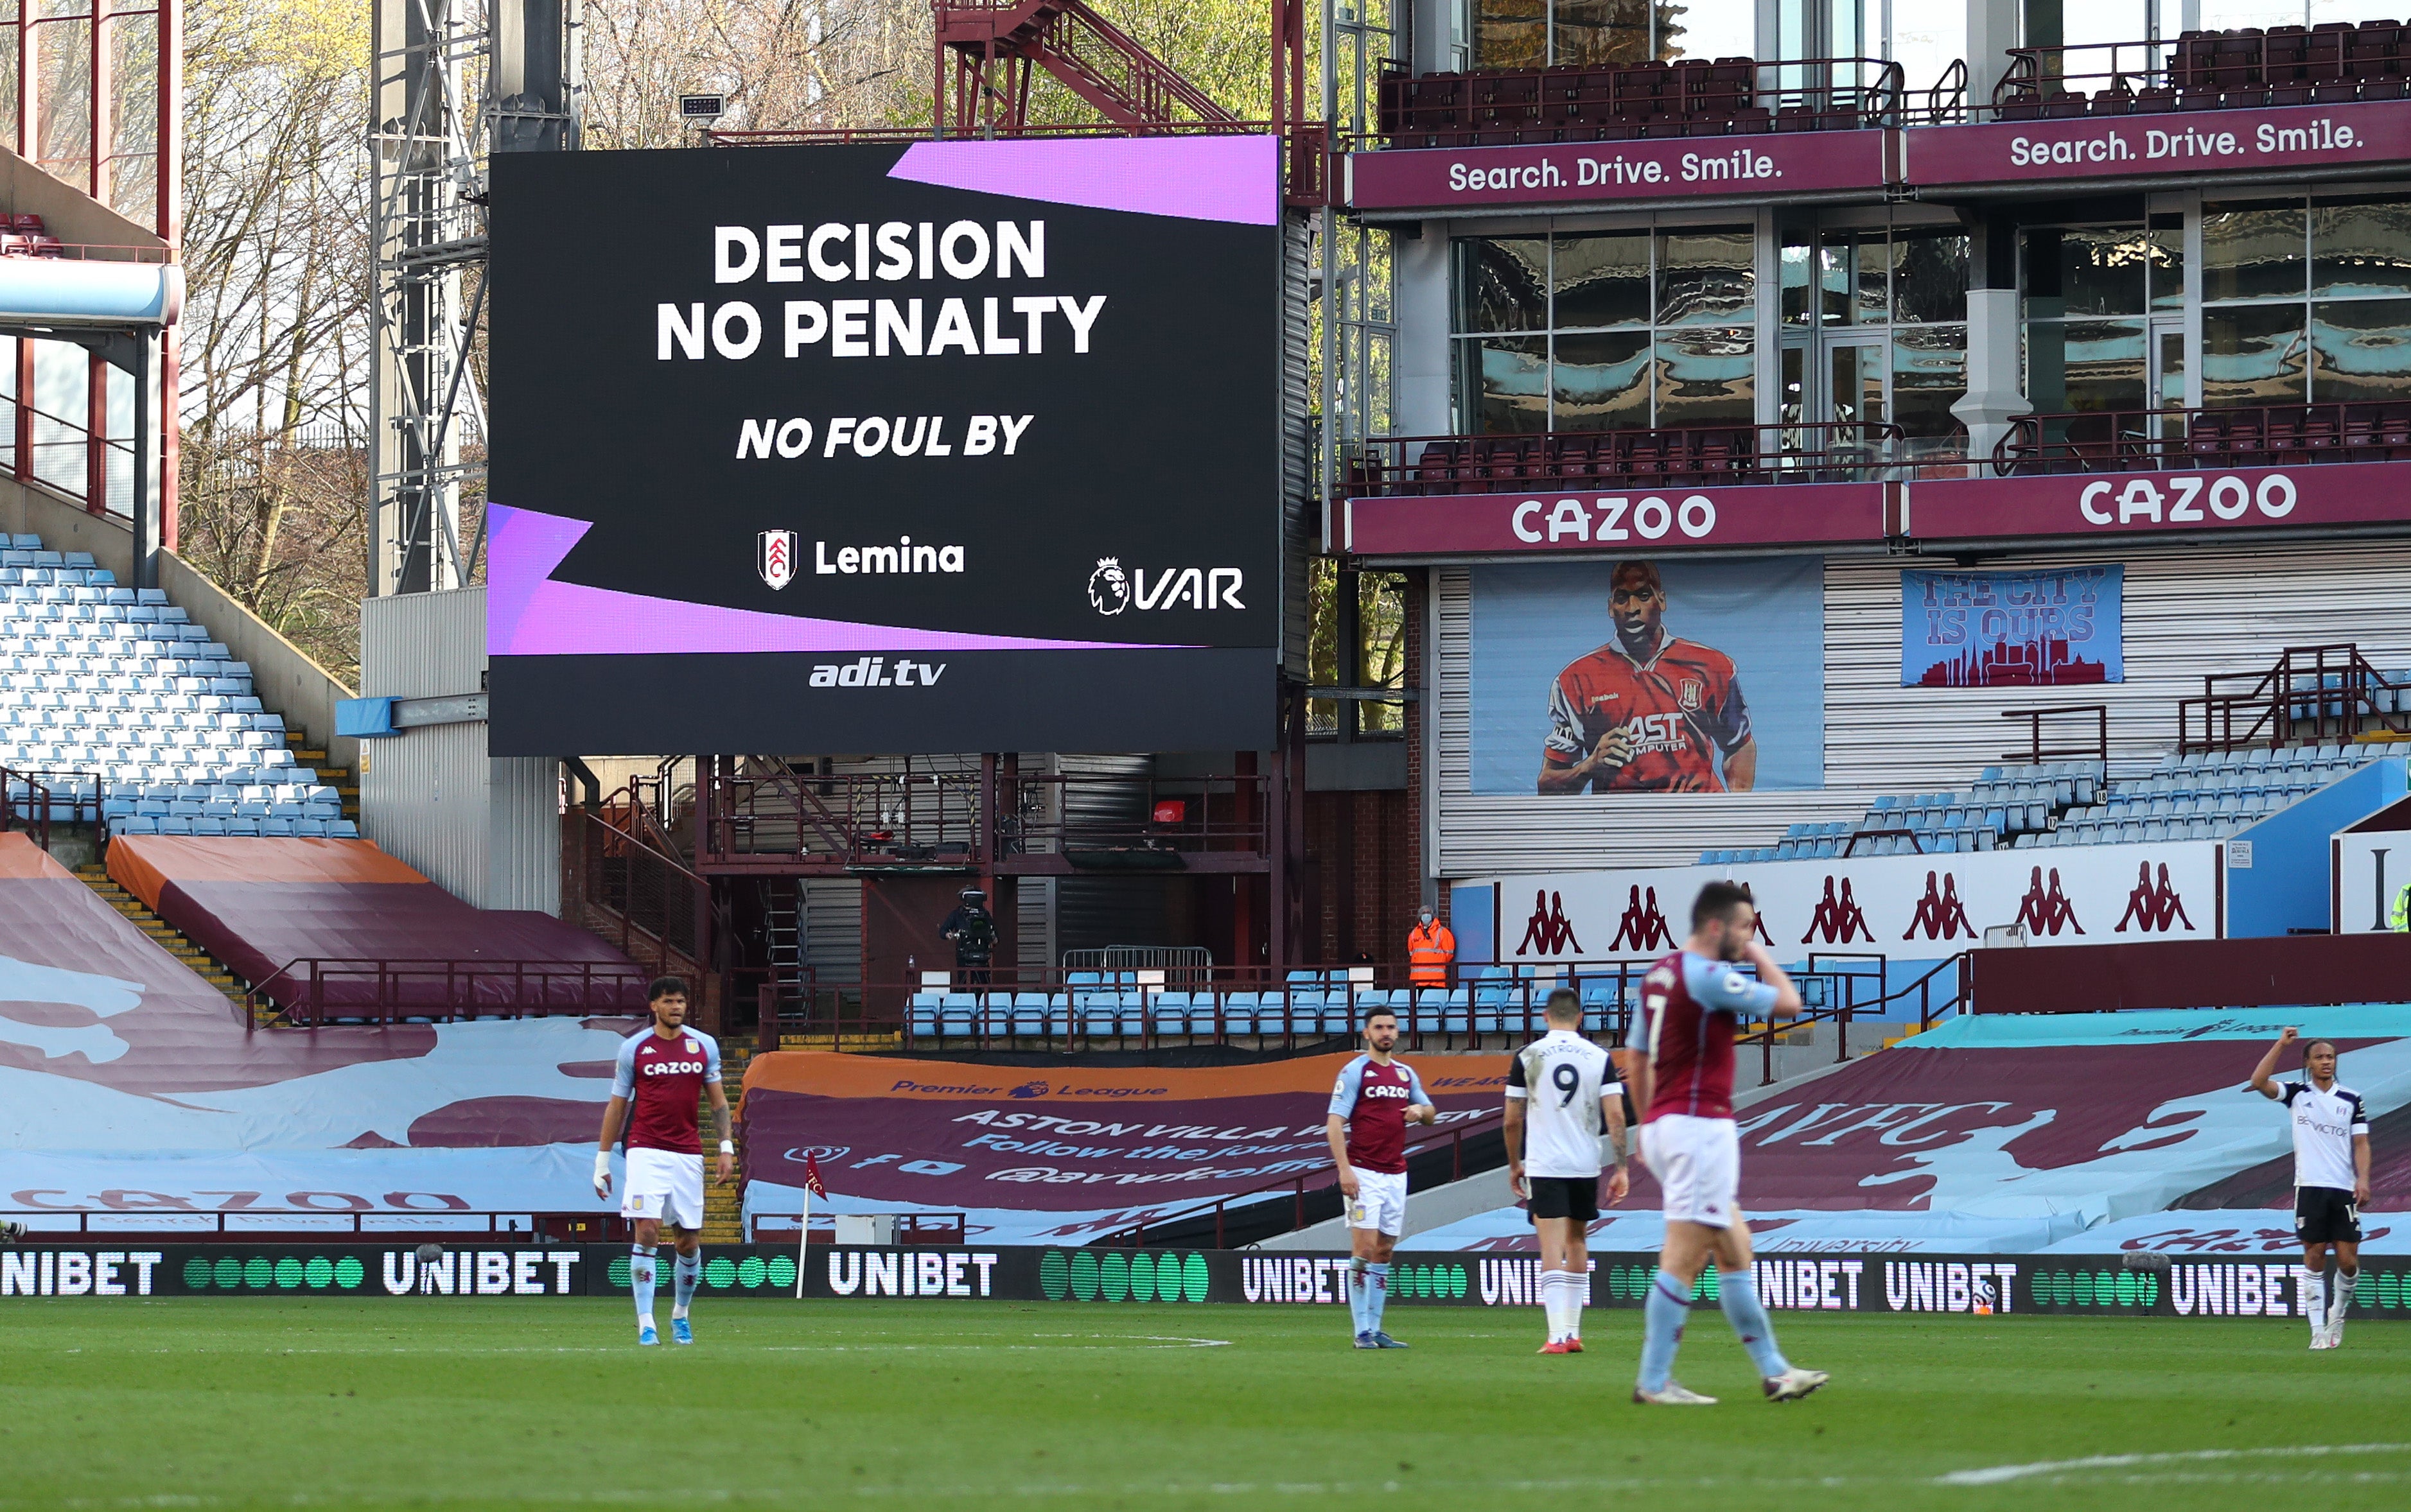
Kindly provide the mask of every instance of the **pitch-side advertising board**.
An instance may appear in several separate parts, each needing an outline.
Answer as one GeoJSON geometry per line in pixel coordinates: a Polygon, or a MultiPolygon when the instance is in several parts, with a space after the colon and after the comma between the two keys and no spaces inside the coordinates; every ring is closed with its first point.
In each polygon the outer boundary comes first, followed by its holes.
{"type": "Polygon", "coordinates": [[[491,443],[488,619],[492,749],[497,755],[679,750],[1230,749],[1270,743],[1280,606],[1279,142],[1269,137],[988,141],[519,155],[493,165],[491,443]]]}
{"type": "MultiPolygon", "coordinates": [[[[1000,1301],[1075,1302],[1344,1306],[1349,1257],[1339,1252],[824,1246],[706,1246],[701,1289],[706,1296],[795,1297],[800,1258],[804,1297],[822,1301],[1000,1301]]],[[[413,1246],[143,1246],[137,1241],[124,1248],[25,1247],[0,1252],[0,1301],[77,1297],[104,1301],[184,1296],[358,1296],[425,1307],[493,1300],[626,1295],[628,1250],[621,1244],[458,1250],[423,1263],[413,1246]]],[[[2177,1258],[2131,1270],[2119,1256],[1913,1256],[1855,1251],[1759,1258],[1752,1266],[1761,1297],[1772,1310],[1965,1317],[2035,1313],[2149,1316],[2298,1318],[2303,1309],[2291,1261],[2263,1258],[2177,1258]]],[[[1401,1251],[1392,1272],[1391,1299],[1408,1304],[1538,1308],[1538,1255],[1401,1251]]],[[[1640,1253],[1593,1254],[1589,1306],[1638,1308],[1645,1299],[1657,1257],[1640,1253]]],[[[2366,1260],[2356,1316],[2411,1316],[2411,1271],[2366,1260]]],[[[1717,1305],[1713,1272],[1694,1288],[1694,1307],[1717,1305]]]]}

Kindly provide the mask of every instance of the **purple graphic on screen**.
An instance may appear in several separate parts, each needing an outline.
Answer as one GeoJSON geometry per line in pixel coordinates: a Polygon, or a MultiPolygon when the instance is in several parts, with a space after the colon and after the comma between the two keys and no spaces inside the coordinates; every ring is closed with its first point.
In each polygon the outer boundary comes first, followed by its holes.
{"type": "Polygon", "coordinates": [[[890,178],[1026,199],[1137,213],[1265,225],[1279,223],[1279,138],[1265,134],[1188,138],[931,141],[913,144],[890,171],[890,178]]]}
{"type": "Polygon", "coordinates": [[[488,634],[490,655],[636,655],[694,653],[1192,648],[1145,644],[1058,640],[947,632],[789,616],[706,604],[554,581],[550,575],[592,523],[525,509],[488,506],[490,572],[488,634]]]}

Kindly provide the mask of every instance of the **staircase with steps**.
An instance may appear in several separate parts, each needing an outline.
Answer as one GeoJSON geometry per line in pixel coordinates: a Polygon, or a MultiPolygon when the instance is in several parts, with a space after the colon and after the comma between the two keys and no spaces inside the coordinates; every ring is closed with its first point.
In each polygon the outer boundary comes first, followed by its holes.
{"type": "MultiPolygon", "coordinates": [[[[740,1122],[733,1122],[733,1135],[738,1146],[738,1179],[723,1185],[709,1178],[717,1156],[707,1153],[706,1209],[702,1237],[708,1244],[729,1244],[744,1243],[741,1211],[745,1129],[740,1122]]],[[[723,1044],[722,1078],[733,1112],[753,1052],[744,1046],[723,1044]]],[[[711,1111],[708,1093],[699,1100],[699,1124],[708,1152],[713,1149],[711,1111]]]]}
{"type": "Polygon", "coordinates": [[[315,770],[323,783],[335,789],[341,800],[343,816],[358,823],[359,817],[359,796],[357,772],[352,768],[331,766],[329,754],[323,747],[312,745],[307,732],[288,729],[285,737],[296,763],[315,770]]]}
{"type": "MultiPolygon", "coordinates": [[[[245,989],[229,969],[193,942],[108,876],[104,865],[95,863],[77,867],[75,875],[142,931],[240,1006],[244,1002],[245,989]]],[[[274,1010],[264,1005],[254,1013],[256,1021],[264,1025],[273,1016],[274,1010]]]]}

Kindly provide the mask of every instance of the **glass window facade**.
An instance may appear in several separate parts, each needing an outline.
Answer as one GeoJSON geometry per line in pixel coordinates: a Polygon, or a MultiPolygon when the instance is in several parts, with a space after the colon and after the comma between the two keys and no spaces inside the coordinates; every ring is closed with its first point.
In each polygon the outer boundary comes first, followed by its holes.
{"type": "Polygon", "coordinates": [[[2184,402],[2182,344],[2155,346],[2155,316],[2163,335],[2171,330],[2180,337],[2187,284],[2183,216],[2168,214],[2129,221],[2028,226],[2022,233],[2026,342],[2026,394],[2038,413],[2124,411],[2181,406],[2184,402]],[[2155,387],[2155,371],[2165,380],[2155,387]]]}
{"type": "Polygon", "coordinates": [[[1454,361],[1459,429],[1480,433],[1749,425],[1755,419],[1755,291],[1752,228],[1741,225],[1457,240],[1454,361]]]}
{"type": "Polygon", "coordinates": [[[1818,227],[1804,224],[1786,230],[1781,255],[1783,324],[1786,331],[1782,413],[1785,419],[1885,419],[1899,424],[1911,442],[1933,442],[1960,429],[1949,408],[1965,394],[1969,238],[1955,226],[1818,227]],[[1812,371],[1826,390],[1819,399],[1808,392],[1812,371]],[[1810,359],[1810,345],[1828,347],[1821,359],[1810,359]]]}
{"type": "Polygon", "coordinates": [[[2201,211],[2202,296],[2200,347],[2203,403],[2214,407],[2303,402],[2355,402],[2411,400],[2411,199],[2340,195],[2205,202],[2201,211]]]}
{"type": "Polygon", "coordinates": [[[1529,68],[1555,65],[1610,67],[1655,61],[1752,55],[1755,13],[1750,0],[1471,0],[1474,66],[1483,69],[1529,68]]]}

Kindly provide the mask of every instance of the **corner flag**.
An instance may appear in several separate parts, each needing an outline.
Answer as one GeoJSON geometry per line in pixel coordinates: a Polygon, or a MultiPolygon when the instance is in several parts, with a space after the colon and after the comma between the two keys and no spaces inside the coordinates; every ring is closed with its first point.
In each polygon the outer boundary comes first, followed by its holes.
{"type": "Polygon", "coordinates": [[[799,1226],[799,1242],[796,1297],[801,1301],[804,1288],[804,1263],[808,1251],[811,1199],[816,1197],[826,1200],[828,1195],[814,1153],[807,1151],[804,1185],[806,1193],[799,1226]]]}

